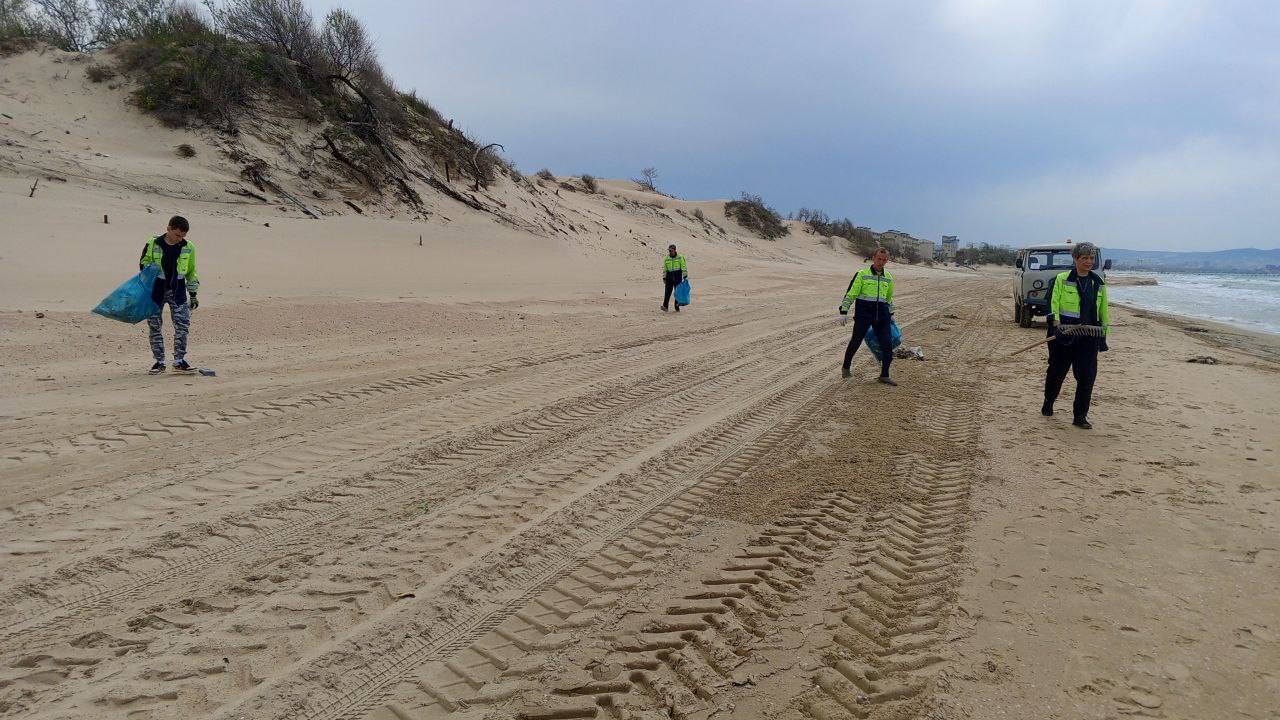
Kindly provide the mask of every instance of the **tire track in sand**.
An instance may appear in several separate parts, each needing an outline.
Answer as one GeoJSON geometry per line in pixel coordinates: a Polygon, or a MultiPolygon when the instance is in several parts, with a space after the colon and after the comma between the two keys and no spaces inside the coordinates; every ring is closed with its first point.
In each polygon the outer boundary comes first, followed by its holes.
{"type": "MultiPolygon", "coordinates": [[[[402,629],[363,632],[357,650],[328,653],[303,664],[306,669],[291,672],[295,679],[264,689],[265,697],[251,697],[222,716],[355,717],[377,705],[381,697],[413,669],[427,662],[446,659],[495,629],[508,617],[533,602],[538,595],[587,564],[614,541],[636,542],[627,535],[660,509],[688,495],[696,500],[735,479],[746,465],[732,461],[741,452],[753,462],[780,442],[806,418],[803,412],[817,396],[835,386],[819,381],[831,368],[827,365],[792,380],[785,390],[755,405],[744,418],[724,422],[707,438],[678,453],[678,458],[659,465],[641,484],[643,502],[619,518],[617,505],[632,506],[635,493],[624,489],[596,499],[598,514],[581,509],[586,499],[558,515],[564,520],[543,522],[509,560],[502,554],[467,570],[474,584],[446,591],[445,597],[467,597],[470,601],[449,622],[421,622],[410,618],[388,620],[393,625],[410,624],[402,629]],[[301,706],[306,709],[295,714],[284,710],[301,706]],[[551,530],[570,536],[568,549],[565,540],[551,530]],[[337,686],[338,691],[318,690],[337,686]]],[[[820,354],[832,353],[829,344],[820,354]]]]}
{"type": "Polygon", "coordinates": [[[626,340],[608,346],[575,353],[559,352],[519,357],[471,368],[444,369],[368,382],[345,388],[318,391],[266,401],[237,403],[225,409],[180,416],[170,416],[136,423],[95,428],[37,443],[0,448],[0,471],[18,465],[51,460],[61,457],[117,450],[128,446],[247,423],[263,418],[304,412],[311,409],[349,405],[380,396],[393,395],[471,380],[488,378],[515,370],[572,362],[595,356],[611,355],[646,345],[662,344],[683,339],[683,334],[671,333],[642,340],[626,340]]]}
{"type": "MultiPolygon", "coordinates": [[[[183,556],[158,568],[135,574],[124,568],[122,581],[107,585],[91,578],[79,580],[89,591],[61,598],[49,591],[20,589],[17,595],[6,598],[11,606],[26,600],[18,617],[0,629],[0,639],[22,637],[22,647],[33,650],[68,621],[82,622],[98,611],[114,609],[120,601],[145,595],[152,596],[156,587],[178,585],[205,572],[208,567],[225,565],[249,554],[263,554],[318,531],[337,518],[369,510],[415,492],[424,485],[457,487],[469,471],[485,464],[514,459],[527,451],[530,444],[547,435],[563,435],[569,426],[600,422],[607,413],[634,414],[639,400],[661,401],[669,385],[659,374],[648,386],[636,387],[610,397],[599,397],[575,406],[553,408],[548,414],[510,426],[503,426],[473,442],[441,454],[425,457],[400,468],[367,476],[344,488],[345,494],[315,498],[304,496],[284,501],[270,513],[255,511],[239,521],[246,534],[226,527],[212,529],[207,536],[225,541],[220,546],[194,551],[182,546],[183,556]],[[32,607],[32,597],[42,604],[32,607]]],[[[691,385],[694,396],[701,400],[732,386],[735,376],[718,364],[691,385]]],[[[812,330],[819,324],[807,322],[774,336],[778,352],[820,335],[812,330]]],[[[750,371],[750,366],[770,360],[763,353],[748,361],[735,360],[736,349],[716,353],[726,356],[731,369],[750,371]]],[[[143,557],[154,562],[156,555],[144,550],[143,557]]],[[[118,564],[112,563],[107,569],[115,571],[118,564]]]]}
{"type": "MultiPolygon", "coordinates": [[[[878,717],[906,717],[919,714],[943,660],[937,649],[945,638],[946,621],[951,612],[970,511],[968,502],[978,469],[972,449],[978,443],[979,421],[976,406],[964,399],[947,395],[921,418],[927,433],[937,440],[937,452],[902,457],[900,480],[911,494],[908,500],[885,509],[870,519],[859,577],[848,594],[850,608],[838,618],[831,638],[836,651],[825,654],[823,667],[813,675],[814,688],[797,699],[804,714],[817,720],[878,717]]],[[[978,314],[979,330],[969,333],[945,358],[961,369],[960,378],[980,383],[980,359],[995,337],[984,325],[992,322],[993,309],[985,306],[978,314]]]]}
{"type": "MultiPolygon", "coordinates": [[[[952,564],[966,515],[971,462],[946,459],[945,447],[970,444],[977,434],[973,408],[951,397],[923,411],[922,426],[943,452],[939,455],[901,457],[892,465],[900,470],[895,485],[905,488],[908,499],[868,515],[857,496],[839,494],[845,514],[824,524],[816,534],[809,523],[830,509],[831,493],[806,501],[733,556],[699,591],[687,592],[658,615],[625,615],[626,623],[604,636],[607,655],[593,654],[590,665],[565,671],[556,651],[564,647],[573,629],[592,622],[571,597],[548,595],[493,635],[445,662],[435,663],[415,677],[416,692],[406,683],[394,699],[371,716],[377,720],[433,718],[471,707],[491,707],[519,699],[503,710],[521,718],[639,717],[656,710],[662,717],[685,718],[750,706],[756,664],[737,669],[753,659],[754,648],[778,631],[776,620],[793,604],[818,602],[809,578],[820,567],[828,579],[857,569],[857,591],[836,625],[825,667],[814,678],[818,691],[803,698],[807,714],[817,717],[862,717],[873,708],[918,696],[941,660],[929,650],[940,640],[954,571],[952,564]],[[780,568],[759,560],[762,537],[781,536],[800,540],[809,557],[797,567],[780,568]],[[560,667],[549,685],[528,680],[549,666],[560,667]],[[857,644],[858,629],[875,640],[871,647],[857,644]],[[833,714],[832,703],[846,715],[833,714]]],[[[981,331],[955,338],[943,356],[956,363],[985,348],[981,331]]],[[[615,566],[613,573],[635,575],[627,566],[615,566]]]]}
{"type": "MultiPolygon", "coordinates": [[[[575,415],[574,407],[593,395],[611,407],[598,409],[606,413],[663,392],[666,374],[682,371],[694,385],[706,378],[706,363],[731,361],[739,354],[742,343],[662,364],[659,351],[594,359],[567,372],[539,375],[524,383],[481,388],[458,402],[452,395],[393,415],[383,414],[362,423],[349,414],[329,424],[331,438],[327,443],[280,451],[272,446],[256,460],[185,480],[198,470],[183,467],[182,483],[168,495],[162,490],[178,481],[172,478],[144,484],[123,497],[110,486],[63,494],[90,509],[75,514],[51,498],[18,518],[62,515],[47,530],[61,555],[73,554],[75,546],[91,542],[96,546],[115,535],[122,535],[139,548],[136,527],[154,517],[167,522],[152,535],[173,538],[177,530],[168,516],[178,513],[187,526],[221,523],[220,502],[252,493],[259,506],[307,505],[326,484],[337,484],[342,494],[361,493],[363,488],[343,487],[354,475],[342,473],[342,469],[389,452],[404,455],[406,446],[420,448],[420,453],[448,454],[451,446],[468,440],[469,425],[479,420],[496,419],[531,399],[563,397],[564,386],[586,381],[576,397],[541,402],[554,430],[564,430],[561,414],[575,415]],[[659,367],[623,374],[657,359],[659,367]],[[378,424],[377,432],[358,433],[359,428],[378,424]],[[314,471],[330,467],[328,476],[314,471]]],[[[777,342],[821,326],[810,319],[775,329],[757,342],[777,342]]],[[[42,539],[41,528],[23,522],[20,534],[1,539],[37,548],[42,539]]],[[[47,593],[28,584],[17,596],[0,596],[0,606],[7,608],[47,593]]],[[[169,539],[157,545],[139,547],[148,553],[168,558],[169,539]]],[[[64,565],[56,571],[60,578],[77,577],[77,565],[64,565]]],[[[20,558],[16,558],[8,582],[20,582],[20,558]]],[[[254,524],[253,512],[243,512],[240,522],[254,524]]],[[[41,565],[38,554],[31,553],[25,564],[41,565]]],[[[231,536],[238,531],[222,526],[216,531],[231,536]]],[[[93,559],[78,562],[93,573],[93,559]]],[[[118,561],[118,550],[104,547],[118,561]]],[[[501,425],[488,431],[500,434],[501,425]]]]}

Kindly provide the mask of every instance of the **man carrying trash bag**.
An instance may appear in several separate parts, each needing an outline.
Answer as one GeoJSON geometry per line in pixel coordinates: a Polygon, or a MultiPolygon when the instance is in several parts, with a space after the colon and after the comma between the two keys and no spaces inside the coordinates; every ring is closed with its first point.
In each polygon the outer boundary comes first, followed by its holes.
{"type": "Polygon", "coordinates": [[[190,227],[185,217],[175,216],[170,219],[165,233],[148,241],[139,260],[139,270],[155,265],[161,268],[152,288],[152,299],[160,308],[148,319],[150,345],[155,361],[148,374],[160,374],[166,371],[164,337],[162,333],[162,317],[164,306],[168,305],[174,328],[173,370],[187,374],[196,370],[185,360],[191,314],[198,306],[197,294],[199,286],[194,245],[186,237],[190,227]]]}
{"type": "MultiPolygon", "coordinates": [[[[667,312],[673,291],[688,279],[687,266],[684,257],[678,253],[676,245],[672,244],[668,246],[668,255],[664,257],[663,274],[664,285],[665,289],[663,303],[661,307],[662,311],[667,312]]],[[[680,312],[681,303],[678,296],[675,302],[675,311],[680,312]]]]}
{"type": "Polygon", "coordinates": [[[892,328],[894,282],[892,275],[884,269],[889,257],[887,249],[880,247],[873,252],[870,268],[859,270],[852,279],[839,309],[842,326],[846,323],[850,307],[854,309],[854,324],[852,336],[845,352],[841,374],[843,378],[850,378],[853,357],[869,330],[873,331],[881,349],[881,373],[877,381],[893,386],[898,384],[889,377],[889,369],[893,357],[892,328]]]}

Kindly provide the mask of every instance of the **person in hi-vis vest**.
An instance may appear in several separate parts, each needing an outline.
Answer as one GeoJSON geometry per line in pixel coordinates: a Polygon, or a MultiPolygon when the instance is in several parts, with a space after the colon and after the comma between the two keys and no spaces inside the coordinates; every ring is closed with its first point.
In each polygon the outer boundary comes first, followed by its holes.
{"type": "MultiPolygon", "coordinates": [[[[667,311],[674,289],[682,283],[688,276],[685,258],[678,253],[676,245],[672,244],[668,248],[668,253],[664,260],[663,267],[664,295],[662,310],[667,311]]],[[[674,311],[679,312],[681,304],[676,299],[674,311]]]]}
{"type": "Polygon", "coordinates": [[[187,343],[192,311],[200,304],[197,296],[200,286],[196,265],[195,245],[187,238],[190,223],[182,216],[173,216],[169,221],[165,233],[148,239],[139,258],[139,271],[150,265],[157,265],[162,269],[152,289],[152,299],[159,307],[155,314],[148,318],[149,340],[154,362],[148,373],[155,375],[165,372],[165,346],[162,331],[162,316],[164,307],[168,305],[174,326],[173,369],[178,372],[194,372],[195,368],[186,361],[187,343]]]}
{"type": "Polygon", "coordinates": [[[1085,241],[1072,247],[1074,269],[1059,273],[1052,284],[1049,301],[1048,332],[1055,337],[1048,344],[1048,358],[1042,415],[1052,416],[1054,404],[1069,368],[1077,383],[1073,407],[1073,425],[1085,429],[1093,428],[1087,417],[1097,372],[1098,353],[1108,351],[1109,313],[1106,283],[1100,275],[1092,271],[1097,255],[1097,247],[1085,241]],[[1090,325],[1103,327],[1103,337],[1075,337],[1065,334],[1065,328],[1073,325],[1090,325]]]}
{"type": "Polygon", "coordinates": [[[892,275],[884,269],[889,257],[888,249],[881,247],[873,251],[870,267],[857,271],[850,283],[839,310],[843,326],[852,307],[854,314],[854,328],[844,356],[842,371],[842,378],[851,378],[851,366],[854,355],[869,330],[875,332],[881,348],[881,373],[877,381],[890,385],[898,384],[889,377],[889,370],[892,359],[891,329],[892,317],[895,311],[893,302],[894,284],[892,275]]]}

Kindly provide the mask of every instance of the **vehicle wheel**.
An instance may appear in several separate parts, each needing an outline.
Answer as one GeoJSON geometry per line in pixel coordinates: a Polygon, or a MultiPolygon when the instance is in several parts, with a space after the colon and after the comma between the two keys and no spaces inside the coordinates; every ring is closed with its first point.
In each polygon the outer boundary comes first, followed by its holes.
{"type": "Polygon", "coordinates": [[[1015,299],[1014,306],[1014,321],[1021,324],[1022,319],[1022,309],[1023,305],[1015,299]]]}
{"type": "Polygon", "coordinates": [[[1034,312],[1032,307],[1025,304],[1021,306],[1018,321],[1020,327],[1027,328],[1032,327],[1034,312]]]}

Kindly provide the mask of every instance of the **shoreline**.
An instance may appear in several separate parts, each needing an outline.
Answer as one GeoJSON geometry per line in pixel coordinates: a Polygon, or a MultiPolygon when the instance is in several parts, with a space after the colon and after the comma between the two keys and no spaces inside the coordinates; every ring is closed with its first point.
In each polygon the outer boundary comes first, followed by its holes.
{"type": "Polygon", "coordinates": [[[1177,329],[1189,336],[1202,339],[1219,348],[1238,351],[1269,361],[1280,361],[1280,334],[1244,328],[1223,321],[1146,309],[1132,304],[1112,301],[1111,303],[1139,317],[1146,318],[1177,329]]]}
{"type": "Polygon", "coordinates": [[[1277,310],[1276,292],[1280,287],[1270,276],[1239,274],[1221,274],[1221,283],[1204,279],[1210,274],[1153,273],[1136,275],[1108,276],[1108,282],[1116,289],[1111,295],[1112,302],[1147,311],[1201,318],[1244,330],[1280,336],[1280,324],[1274,321],[1277,310]]]}

